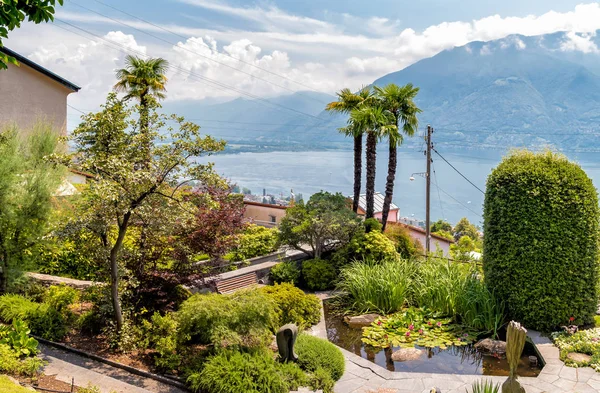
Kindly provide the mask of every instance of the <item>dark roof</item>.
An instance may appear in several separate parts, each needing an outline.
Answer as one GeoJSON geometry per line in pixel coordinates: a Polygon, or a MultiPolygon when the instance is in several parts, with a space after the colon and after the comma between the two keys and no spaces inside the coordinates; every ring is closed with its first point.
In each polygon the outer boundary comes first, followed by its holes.
{"type": "Polygon", "coordinates": [[[18,62],[26,65],[45,75],[54,80],[58,82],[75,92],[79,91],[80,87],[76,85],[54,73],[34,62],[23,56],[5,47],[0,46],[0,51],[10,56],[15,58],[18,62]]]}

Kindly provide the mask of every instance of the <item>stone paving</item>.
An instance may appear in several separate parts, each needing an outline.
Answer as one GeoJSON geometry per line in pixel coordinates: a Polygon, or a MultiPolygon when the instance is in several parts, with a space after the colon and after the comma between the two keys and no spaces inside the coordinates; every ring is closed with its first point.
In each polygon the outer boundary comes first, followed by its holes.
{"type": "Polygon", "coordinates": [[[44,369],[44,374],[55,376],[56,379],[70,384],[73,377],[76,385],[86,387],[88,383],[98,386],[102,393],[109,393],[113,392],[122,393],[185,393],[181,389],[161,383],[157,381],[132,374],[126,371],[71,353],[40,344],[40,348],[43,358],[49,363],[44,369]]]}

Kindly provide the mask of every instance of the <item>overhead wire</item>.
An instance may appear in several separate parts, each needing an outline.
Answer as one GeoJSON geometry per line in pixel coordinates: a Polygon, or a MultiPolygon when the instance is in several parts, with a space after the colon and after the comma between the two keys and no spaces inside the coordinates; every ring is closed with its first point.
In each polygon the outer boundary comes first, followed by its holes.
{"type": "Polygon", "coordinates": [[[444,157],[434,148],[432,148],[433,151],[453,169],[462,177],[474,187],[483,194],[485,194],[485,192],[480,188],[476,185],[461,172],[444,157]]]}
{"type": "Polygon", "coordinates": [[[432,165],[434,176],[435,185],[437,190],[440,207],[442,213],[442,217],[445,221],[445,214],[441,198],[440,191],[438,183],[437,176],[435,169],[435,167],[433,162],[432,160],[432,165]]]}

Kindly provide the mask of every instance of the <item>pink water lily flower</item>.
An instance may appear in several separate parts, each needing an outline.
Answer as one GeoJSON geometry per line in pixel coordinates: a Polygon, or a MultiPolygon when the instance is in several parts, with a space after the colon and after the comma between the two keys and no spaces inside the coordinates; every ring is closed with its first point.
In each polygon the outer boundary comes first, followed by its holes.
{"type": "Polygon", "coordinates": [[[419,334],[423,334],[423,329],[419,329],[418,333],[419,331],[419,334]]]}
{"type": "Polygon", "coordinates": [[[409,337],[410,335],[410,331],[407,331],[405,335],[407,336],[405,337],[409,337]]]}
{"type": "Polygon", "coordinates": [[[410,325],[409,325],[408,329],[412,331],[413,329],[414,331],[414,325],[412,324],[410,325]]]}
{"type": "Polygon", "coordinates": [[[380,325],[383,323],[380,321],[378,321],[377,324],[380,325]]]}
{"type": "Polygon", "coordinates": [[[442,326],[442,322],[437,322],[437,326],[440,327],[442,326]]]}

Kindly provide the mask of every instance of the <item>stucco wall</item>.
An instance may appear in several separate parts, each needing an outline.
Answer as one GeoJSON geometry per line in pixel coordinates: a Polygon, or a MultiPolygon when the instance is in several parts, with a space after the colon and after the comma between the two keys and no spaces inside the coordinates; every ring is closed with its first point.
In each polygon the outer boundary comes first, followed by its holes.
{"type": "Polygon", "coordinates": [[[58,82],[23,64],[18,67],[9,63],[8,70],[0,70],[0,127],[13,122],[20,128],[25,129],[31,127],[37,120],[44,119],[50,121],[57,130],[66,133],[67,97],[72,91],[58,82]]]}
{"type": "MultiPolygon", "coordinates": [[[[431,248],[431,251],[435,251],[440,248],[443,252],[444,256],[449,256],[450,244],[448,241],[443,241],[432,236],[430,244],[431,248]]],[[[418,240],[424,248],[426,243],[425,241],[426,237],[424,233],[409,228],[409,233],[412,238],[418,240]]]]}
{"type": "Polygon", "coordinates": [[[273,226],[279,225],[281,219],[285,216],[286,210],[284,209],[273,207],[255,205],[245,204],[244,218],[252,220],[257,222],[257,224],[267,224],[271,223],[271,215],[274,216],[276,221],[273,226]]]}

